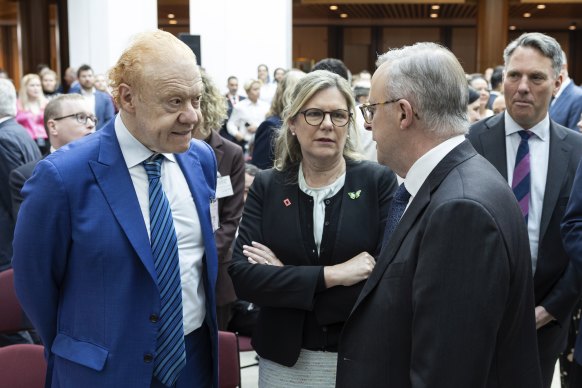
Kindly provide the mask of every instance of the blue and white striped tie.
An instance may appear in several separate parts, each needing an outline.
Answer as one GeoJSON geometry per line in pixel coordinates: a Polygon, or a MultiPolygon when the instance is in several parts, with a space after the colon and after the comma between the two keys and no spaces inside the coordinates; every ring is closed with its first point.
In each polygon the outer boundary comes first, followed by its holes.
{"type": "Polygon", "coordinates": [[[160,324],[157,340],[157,352],[154,364],[154,374],[165,386],[172,386],[175,382],[186,364],[182,307],[182,298],[177,239],[174,227],[170,205],[160,183],[161,171],[161,165],[165,156],[157,154],[142,163],[147,173],[149,182],[150,238],[153,258],[158,279],[158,285],[161,303],[160,324]]]}

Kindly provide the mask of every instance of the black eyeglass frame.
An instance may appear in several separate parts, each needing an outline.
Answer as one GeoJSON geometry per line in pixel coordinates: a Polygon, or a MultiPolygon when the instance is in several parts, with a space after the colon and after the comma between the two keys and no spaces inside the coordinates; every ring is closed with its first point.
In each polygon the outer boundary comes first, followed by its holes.
{"type": "Polygon", "coordinates": [[[380,105],[382,105],[394,103],[399,101],[403,99],[401,98],[398,98],[387,101],[371,104],[367,103],[365,103],[359,106],[359,108],[363,116],[364,120],[367,124],[371,124],[371,121],[373,118],[374,113],[369,109],[371,108],[380,105]],[[370,115],[370,121],[368,121],[368,115],[370,115]]]}
{"type": "Polygon", "coordinates": [[[58,121],[66,118],[75,117],[75,118],[79,124],[86,125],[88,119],[91,119],[96,126],[98,121],[97,116],[93,115],[86,115],[88,114],[81,112],[77,112],[79,113],[76,113],[52,119],[58,121]],[[78,116],[85,116],[85,120],[84,121],[78,116]]]}
{"type": "Polygon", "coordinates": [[[303,115],[305,121],[308,125],[316,127],[321,125],[325,119],[326,114],[329,114],[332,124],[337,127],[343,127],[349,124],[350,119],[353,115],[354,114],[348,111],[349,110],[342,109],[338,109],[331,111],[324,111],[318,108],[311,108],[298,112],[303,115]],[[317,124],[313,124],[307,121],[306,113],[309,111],[313,111],[314,110],[318,111],[322,113],[324,113],[323,114],[321,121],[317,124]],[[332,113],[337,112],[339,111],[348,113],[348,118],[346,122],[342,125],[336,124],[332,115],[332,113]]]}

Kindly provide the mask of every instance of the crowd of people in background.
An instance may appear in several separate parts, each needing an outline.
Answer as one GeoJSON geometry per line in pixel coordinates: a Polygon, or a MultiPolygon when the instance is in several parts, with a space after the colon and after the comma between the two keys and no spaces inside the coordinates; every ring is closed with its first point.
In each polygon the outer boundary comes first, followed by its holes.
{"type": "MultiPolygon", "coordinates": [[[[251,327],[257,325],[253,344],[260,356],[259,378],[261,386],[292,386],[293,382],[310,380],[324,386],[334,386],[337,366],[348,368],[349,358],[338,358],[338,352],[366,360],[365,349],[356,346],[354,327],[373,327],[353,317],[343,346],[339,338],[379,256],[391,235],[383,227],[402,188],[398,161],[386,162],[386,148],[378,147],[374,116],[383,106],[397,103],[402,110],[401,126],[413,128],[415,138],[399,145],[413,152],[420,143],[435,140],[429,133],[438,118],[422,116],[436,105],[420,111],[397,95],[386,101],[377,97],[383,81],[395,87],[387,77],[399,70],[389,66],[403,59],[393,52],[381,60],[374,76],[366,69],[354,75],[339,58],[323,58],[308,72],[278,67],[271,72],[266,64],[258,64],[256,78],[240,81],[236,75],[229,76],[224,87],[194,62],[183,66],[198,80],[192,90],[203,90],[198,101],[200,114],[188,123],[193,138],[203,141],[205,182],[195,184],[216,188],[210,207],[216,202],[216,220],[212,218],[217,261],[217,275],[215,304],[217,329],[251,333],[238,305],[261,312],[252,315],[251,327]],[[328,153],[313,149],[313,142],[327,143],[328,153]],[[216,183],[208,176],[210,169],[217,173],[216,183]],[[329,130],[322,138],[314,128],[329,130]]],[[[544,160],[541,167],[531,167],[531,208],[521,208],[529,235],[529,246],[523,235],[503,226],[501,233],[532,249],[534,283],[520,277],[524,287],[533,287],[534,299],[523,299],[535,307],[542,386],[548,388],[556,359],[560,356],[563,388],[574,388],[572,381],[582,381],[582,366],[572,361],[582,310],[579,287],[558,233],[582,148],[569,155],[558,168],[554,164],[553,145],[568,137],[565,148],[582,145],[582,87],[569,77],[566,53],[553,51],[560,46],[537,35],[506,48],[504,64],[475,74],[465,74],[460,85],[468,98],[455,100],[459,91],[447,90],[452,106],[462,105],[462,115],[450,125],[467,122],[472,125],[468,138],[479,154],[489,160],[510,185],[525,177],[510,176],[523,149],[544,160]],[[524,92],[520,79],[532,66],[548,66],[548,74],[539,70],[531,91],[524,92]],[[507,140],[509,154],[486,148],[494,144],[505,147],[504,131],[525,127],[527,135],[515,130],[507,140]],[[541,90],[552,78],[552,68],[560,76],[554,94],[541,90]],[[531,116],[518,110],[525,103],[535,105],[535,124],[529,127],[531,116]],[[552,181],[560,169],[570,174],[561,182],[552,181]],[[547,200],[557,201],[560,208],[545,210],[547,200]],[[563,190],[550,195],[546,182],[563,190]],[[532,100],[515,101],[516,96],[533,95],[532,100]],[[542,120],[550,129],[536,127],[542,120]],[[547,142],[543,152],[537,140],[547,142]],[[552,254],[555,263],[547,265],[552,254]]],[[[41,63],[37,73],[23,75],[17,92],[8,74],[0,69],[0,181],[8,183],[0,191],[0,271],[11,267],[13,238],[22,199],[21,190],[43,158],[70,143],[103,130],[118,134],[121,117],[133,117],[133,124],[139,129],[141,109],[152,101],[135,102],[136,91],[121,93],[127,79],[95,73],[89,64],[67,68],[61,81],[54,70],[41,63]]],[[[460,67],[453,55],[438,45],[403,49],[412,57],[424,62],[430,49],[442,56],[443,65],[456,75],[460,67]]],[[[454,147],[467,144],[459,159],[472,154],[464,137],[469,128],[460,126],[438,139],[454,147]]],[[[479,160],[472,169],[485,168],[484,179],[491,184],[491,196],[506,198],[494,169],[479,160]]],[[[0,345],[41,341],[35,333],[22,333],[0,337],[0,345]]],[[[490,348],[492,356],[478,362],[504,362],[497,348],[490,348]]],[[[446,382],[442,368],[425,377],[446,382]]],[[[399,86],[402,93],[422,94],[411,86],[399,86]]],[[[200,217],[205,240],[211,221],[200,217]]],[[[519,213],[515,208],[493,208],[493,212],[519,213]]],[[[500,371],[503,381],[514,381],[510,372],[500,371]]],[[[349,386],[350,377],[340,370],[343,386],[349,386]]],[[[378,383],[376,371],[368,373],[370,384],[378,383]]],[[[365,303],[358,314],[375,314],[365,303]]],[[[503,316],[503,325],[523,319],[503,316]]],[[[174,152],[178,148],[164,145],[159,152],[174,152]]],[[[403,202],[415,212],[409,193],[403,202]]],[[[372,305],[380,297],[368,288],[372,305]]],[[[53,174],[47,164],[40,163],[45,174],[53,174]]],[[[461,209],[476,218],[476,209],[461,209]]],[[[182,61],[191,60],[190,54],[180,53],[182,61]]],[[[137,138],[148,148],[149,137],[137,138]]],[[[512,263],[522,260],[508,253],[512,263]]],[[[500,269],[501,276],[515,276],[500,269]]],[[[489,206],[488,198],[476,198],[489,206]]],[[[206,377],[215,380],[215,370],[206,377]]],[[[481,379],[491,378],[485,370],[481,379]]]]}

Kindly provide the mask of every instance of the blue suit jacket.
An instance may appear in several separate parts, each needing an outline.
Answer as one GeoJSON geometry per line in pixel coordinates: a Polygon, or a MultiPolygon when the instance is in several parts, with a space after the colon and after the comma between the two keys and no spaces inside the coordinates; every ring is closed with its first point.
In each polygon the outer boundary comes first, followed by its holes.
{"type": "Polygon", "coordinates": [[[581,120],[582,108],[582,88],[575,85],[573,81],[572,81],[550,107],[549,114],[552,119],[559,124],[571,129],[578,131],[576,124],[581,120]]]}
{"type": "MultiPolygon", "coordinates": [[[[148,236],[136,194],[111,121],[103,130],[64,147],[38,163],[35,173],[23,188],[24,201],[20,210],[14,241],[14,256],[15,284],[22,306],[36,327],[45,345],[49,366],[46,385],[54,387],[150,387],[154,363],[144,361],[144,354],[155,354],[159,322],[151,323],[149,316],[160,312],[160,302],[156,274],[148,236]]],[[[200,220],[205,248],[203,272],[202,276],[206,295],[206,319],[211,335],[215,385],[217,385],[217,332],[215,312],[215,285],[217,273],[217,255],[211,223],[209,204],[214,197],[217,167],[212,149],[204,142],[192,141],[190,150],[176,156],[192,194],[200,220]]]]}
{"type": "MultiPolygon", "coordinates": [[[[106,93],[96,90],[95,91],[95,114],[98,120],[98,123],[95,130],[100,130],[107,122],[113,118],[115,114],[115,110],[111,96],[106,93]]],[[[80,85],[77,84],[70,89],[69,93],[74,93],[81,94],[80,85]]]]}

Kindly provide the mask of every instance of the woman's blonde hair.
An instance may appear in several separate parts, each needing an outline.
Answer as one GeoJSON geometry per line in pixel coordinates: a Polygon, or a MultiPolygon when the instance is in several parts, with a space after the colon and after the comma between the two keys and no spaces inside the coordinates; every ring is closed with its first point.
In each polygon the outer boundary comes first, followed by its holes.
{"type": "Polygon", "coordinates": [[[289,105],[291,99],[291,95],[298,81],[306,75],[305,73],[299,70],[289,70],[284,76],[280,83],[279,82],[270,108],[267,114],[267,117],[273,116],[277,116],[281,117],[283,112],[284,108],[289,105]]]}
{"type": "Polygon", "coordinates": [[[308,101],[321,91],[331,88],[337,88],[339,92],[343,95],[347,105],[347,109],[351,114],[348,124],[345,127],[347,139],[343,151],[344,158],[351,160],[359,160],[363,157],[357,152],[354,140],[348,135],[354,130],[355,124],[354,114],[355,112],[355,104],[350,86],[346,80],[338,75],[325,70],[318,70],[310,73],[303,77],[293,90],[289,105],[286,106],[283,112],[282,119],[283,123],[275,142],[275,156],[274,169],[281,171],[298,164],[302,159],[301,148],[296,136],[291,135],[290,125],[294,120],[298,119],[301,109],[306,105],[308,101]]]}
{"type": "Polygon", "coordinates": [[[206,139],[210,134],[212,130],[219,130],[228,116],[227,113],[227,109],[226,98],[220,92],[211,78],[204,70],[200,69],[204,90],[200,104],[200,108],[203,119],[203,123],[198,129],[203,139],[206,139]]]}
{"type": "MultiPolygon", "coordinates": [[[[27,87],[30,82],[34,80],[38,80],[41,85],[41,92],[42,90],[42,83],[39,75],[34,73],[24,75],[21,81],[18,96],[20,105],[24,111],[28,111],[30,107],[30,100],[28,96],[27,87]]],[[[42,109],[45,107],[48,101],[42,92],[38,102],[42,109]]]]}

